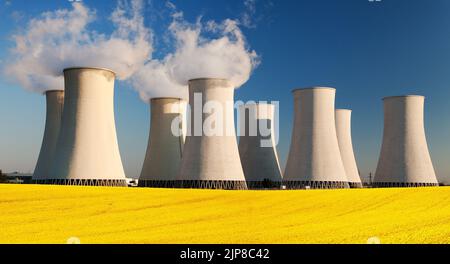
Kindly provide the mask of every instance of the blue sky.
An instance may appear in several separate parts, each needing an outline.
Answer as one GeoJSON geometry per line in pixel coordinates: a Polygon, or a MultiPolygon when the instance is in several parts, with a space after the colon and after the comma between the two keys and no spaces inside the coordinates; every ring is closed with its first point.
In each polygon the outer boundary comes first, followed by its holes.
{"type": "MultiPolygon", "coordinates": [[[[336,107],[353,109],[353,142],[360,170],[364,176],[375,171],[382,139],[383,121],[382,97],[391,95],[416,94],[426,95],[425,123],[430,150],[439,179],[450,179],[450,167],[447,159],[450,155],[450,106],[448,102],[450,91],[450,0],[383,0],[379,3],[366,0],[319,0],[277,1],[259,0],[256,5],[255,28],[242,28],[250,46],[261,56],[262,62],[245,85],[236,91],[236,100],[280,100],[280,135],[279,154],[284,166],[291,138],[293,115],[293,101],[291,90],[298,87],[319,86],[331,86],[337,88],[336,107]]],[[[0,76],[0,168],[6,171],[33,171],[39,151],[45,122],[45,101],[43,96],[26,91],[17,85],[9,83],[0,76]]],[[[127,176],[135,177],[139,174],[147,145],[149,122],[148,105],[141,101],[137,93],[124,82],[116,82],[115,109],[119,144],[127,176]]],[[[45,11],[71,6],[67,0],[44,0],[36,1],[14,0],[0,0],[0,63],[6,64],[8,49],[12,47],[11,36],[26,24],[27,20],[45,11]]],[[[245,9],[241,1],[225,1],[190,0],[186,1],[173,1],[190,22],[200,15],[207,19],[222,20],[226,18],[238,18],[245,9]]],[[[155,31],[157,39],[165,30],[168,20],[164,13],[164,2],[155,0],[145,10],[146,23],[155,31]]],[[[96,9],[98,18],[107,18],[115,6],[114,1],[101,0],[93,1],[85,0],[86,5],[96,9]]],[[[92,25],[99,33],[112,30],[107,19],[100,19],[92,25]]],[[[164,56],[164,45],[161,41],[156,44],[156,56],[164,56]]]]}

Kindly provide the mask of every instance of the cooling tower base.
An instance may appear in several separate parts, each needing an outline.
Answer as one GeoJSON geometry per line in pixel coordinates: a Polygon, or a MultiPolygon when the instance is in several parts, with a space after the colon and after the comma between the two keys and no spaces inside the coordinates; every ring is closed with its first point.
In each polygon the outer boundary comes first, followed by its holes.
{"type": "Polygon", "coordinates": [[[400,182],[374,182],[372,185],[372,187],[379,188],[390,188],[409,187],[435,187],[440,185],[437,183],[426,183],[400,182]]]}
{"type": "Polygon", "coordinates": [[[280,189],[280,188],[282,184],[280,181],[274,181],[266,180],[264,181],[247,181],[247,185],[248,189],[280,189]]]}
{"type": "Polygon", "coordinates": [[[47,180],[37,180],[33,181],[33,183],[38,184],[61,185],[65,185],[86,186],[98,186],[119,187],[127,187],[127,185],[126,180],[114,180],[110,179],[106,180],[100,179],[49,179],[47,180]]]}
{"type": "Polygon", "coordinates": [[[348,182],[332,181],[286,181],[282,184],[286,186],[286,189],[341,189],[350,188],[349,184],[348,182]]]}
{"type": "Polygon", "coordinates": [[[351,188],[362,188],[363,186],[364,185],[360,182],[349,182],[350,189],[351,188]]]}
{"type": "Polygon", "coordinates": [[[158,188],[176,188],[177,184],[177,181],[158,180],[139,180],[138,185],[138,187],[158,188]]]}
{"type": "Polygon", "coordinates": [[[204,180],[183,180],[181,181],[176,181],[175,185],[177,188],[181,188],[204,189],[214,189],[235,190],[247,190],[247,186],[246,181],[226,181],[204,180]]]}

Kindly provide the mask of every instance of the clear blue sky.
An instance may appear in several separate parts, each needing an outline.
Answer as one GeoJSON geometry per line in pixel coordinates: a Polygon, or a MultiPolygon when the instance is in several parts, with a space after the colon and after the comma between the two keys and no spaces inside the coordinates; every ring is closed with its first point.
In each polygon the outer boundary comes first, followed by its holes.
{"type": "MultiPolygon", "coordinates": [[[[293,99],[291,93],[292,88],[316,85],[337,87],[336,107],[353,109],[353,140],[359,166],[363,176],[375,171],[382,138],[383,122],[382,97],[403,94],[421,94],[426,96],[425,122],[430,150],[439,179],[450,179],[450,102],[450,0],[383,0],[379,3],[366,0],[321,0],[275,1],[259,0],[256,16],[260,16],[255,28],[243,29],[249,43],[262,57],[262,62],[246,84],[236,92],[236,99],[247,100],[280,100],[280,136],[279,153],[284,165],[289,148],[293,116],[293,99]]],[[[7,83],[0,78],[0,167],[5,171],[33,171],[43,135],[45,116],[45,101],[43,96],[24,91],[21,87],[7,83]]],[[[148,107],[126,83],[118,82],[116,86],[115,109],[119,143],[123,162],[128,176],[133,178],[139,174],[143,160],[148,139],[149,117],[148,107]]],[[[9,37],[29,19],[45,11],[70,6],[67,0],[26,1],[22,0],[0,0],[0,61],[5,64],[5,56],[12,43],[9,37]]],[[[225,1],[190,0],[186,1],[173,1],[191,22],[201,14],[207,19],[236,18],[243,9],[242,1],[225,1]]],[[[96,9],[99,17],[107,17],[115,7],[114,1],[102,1],[84,0],[87,5],[96,9]]],[[[165,28],[167,20],[157,16],[152,8],[146,8],[146,19],[158,35],[165,28]]],[[[110,26],[105,19],[93,24],[99,32],[110,30],[110,26]]],[[[163,8],[162,1],[154,1],[155,9],[163,8]]]]}

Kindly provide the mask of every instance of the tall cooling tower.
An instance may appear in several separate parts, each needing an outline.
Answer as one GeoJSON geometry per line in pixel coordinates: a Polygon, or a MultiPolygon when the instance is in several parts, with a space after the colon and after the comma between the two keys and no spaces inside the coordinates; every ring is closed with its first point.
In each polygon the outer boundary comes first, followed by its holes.
{"type": "Polygon", "coordinates": [[[283,181],[287,188],[291,189],[304,188],[326,189],[333,188],[350,188],[347,179],[338,144],[335,122],[335,88],[315,87],[314,88],[298,89],[293,91],[295,103],[295,111],[294,124],[291,145],[283,181]]]}
{"type": "Polygon", "coordinates": [[[337,109],[335,112],[336,125],[336,129],[339,146],[342,159],[349,184],[351,188],[362,188],[362,182],[359,173],[353,149],[352,139],[351,132],[351,110],[343,109],[337,109]]]}
{"type": "Polygon", "coordinates": [[[69,68],[64,70],[65,88],[65,94],[64,107],[60,132],[55,153],[55,161],[51,170],[51,183],[56,184],[79,185],[118,186],[126,186],[126,182],[118,145],[115,126],[113,101],[115,73],[109,70],[96,68],[69,68]]]}
{"type": "Polygon", "coordinates": [[[424,104],[425,98],[422,96],[411,95],[384,98],[384,130],[383,141],[378,165],[374,179],[374,186],[379,187],[412,187],[437,186],[438,183],[430,156],[426,139],[424,124],[424,104]]]}
{"type": "Polygon", "coordinates": [[[275,129],[273,124],[274,120],[275,107],[271,104],[246,104],[239,108],[241,135],[239,139],[239,152],[241,159],[242,165],[248,188],[252,189],[271,188],[276,188],[281,186],[282,179],[277,151],[275,141],[275,129]]]}
{"type": "Polygon", "coordinates": [[[47,105],[46,110],[46,118],[45,129],[41,148],[36,166],[32,178],[34,183],[43,184],[49,178],[49,174],[50,168],[55,157],[54,155],[58,136],[60,128],[64,99],[64,91],[60,90],[53,90],[47,91],[45,93],[47,105]]]}
{"type": "Polygon", "coordinates": [[[147,151],[139,181],[139,186],[144,187],[175,187],[176,180],[182,155],[182,151],[184,143],[184,135],[183,130],[186,105],[185,101],[179,98],[154,98],[150,100],[151,112],[151,123],[147,151]]]}
{"type": "Polygon", "coordinates": [[[179,187],[186,188],[233,189],[247,189],[246,183],[239,155],[234,124],[234,87],[225,79],[207,79],[195,79],[189,81],[189,102],[191,109],[190,135],[187,136],[179,173],[177,178],[179,187]],[[210,126],[216,129],[204,129],[210,126]]]}

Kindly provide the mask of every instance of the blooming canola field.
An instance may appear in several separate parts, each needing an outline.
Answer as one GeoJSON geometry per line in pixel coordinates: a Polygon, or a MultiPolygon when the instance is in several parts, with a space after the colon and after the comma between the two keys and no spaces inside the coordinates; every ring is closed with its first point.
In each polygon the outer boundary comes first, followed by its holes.
{"type": "Polygon", "coordinates": [[[384,243],[450,243],[450,187],[430,188],[378,189],[271,191],[238,191],[93,187],[29,185],[0,185],[0,243],[64,243],[75,240],[84,243],[365,243],[369,240],[384,243]]]}

